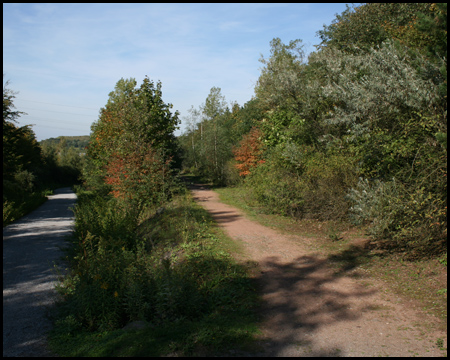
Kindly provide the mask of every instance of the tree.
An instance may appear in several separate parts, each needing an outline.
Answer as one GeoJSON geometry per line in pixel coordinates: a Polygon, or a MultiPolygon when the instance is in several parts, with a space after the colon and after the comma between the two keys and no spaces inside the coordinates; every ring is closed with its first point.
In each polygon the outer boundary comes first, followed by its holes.
{"type": "Polygon", "coordinates": [[[28,179],[35,179],[33,173],[41,166],[41,151],[30,125],[19,127],[15,125],[16,121],[21,115],[25,115],[27,113],[15,110],[14,99],[17,93],[8,88],[9,81],[6,81],[3,86],[3,145],[3,181],[13,181],[16,176],[19,172],[25,172],[29,174],[28,179]]]}
{"type": "Polygon", "coordinates": [[[172,165],[178,150],[176,139],[173,133],[178,124],[178,112],[170,113],[172,105],[164,103],[162,99],[161,83],[154,84],[147,76],[139,88],[134,88],[137,82],[133,79],[125,80],[119,80],[114,91],[109,94],[109,99],[105,108],[101,109],[99,120],[92,127],[91,139],[88,149],[88,162],[85,172],[86,180],[93,186],[105,184],[111,186],[112,192],[116,197],[136,202],[140,204],[161,202],[168,195],[167,188],[170,184],[172,179],[172,165]]]}
{"type": "Polygon", "coordinates": [[[305,67],[303,47],[300,39],[290,41],[288,45],[283,44],[279,38],[275,38],[270,42],[271,48],[271,56],[267,61],[262,55],[259,61],[266,66],[262,69],[255,90],[256,97],[264,104],[266,110],[272,110],[279,107],[294,107],[297,111],[300,107],[300,100],[302,96],[302,87],[303,75],[305,67]]]}
{"type": "Polygon", "coordinates": [[[262,141],[262,133],[260,129],[256,128],[252,128],[248,134],[244,136],[240,142],[238,147],[233,150],[234,155],[237,162],[236,167],[239,171],[239,175],[243,177],[249,175],[252,168],[256,167],[257,165],[266,162],[262,159],[262,155],[264,150],[264,145],[262,141]]]}
{"type": "Polygon", "coordinates": [[[184,167],[194,167],[197,171],[199,170],[198,155],[197,156],[198,149],[196,149],[198,138],[198,134],[197,127],[199,126],[199,122],[201,111],[192,107],[188,110],[189,116],[185,117],[187,124],[187,132],[184,136],[188,137],[189,145],[184,147],[184,167]]]}
{"type": "Polygon", "coordinates": [[[327,47],[332,47],[345,52],[354,54],[358,51],[368,51],[370,48],[375,47],[385,41],[396,37],[400,40],[407,40],[408,46],[417,40],[417,34],[413,34],[413,29],[419,12],[429,13],[430,3],[367,3],[362,5],[349,7],[341,14],[336,14],[336,19],[329,25],[324,25],[324,29],[317,32],[318,36],[322,39],[319,49],[327,47]]]}

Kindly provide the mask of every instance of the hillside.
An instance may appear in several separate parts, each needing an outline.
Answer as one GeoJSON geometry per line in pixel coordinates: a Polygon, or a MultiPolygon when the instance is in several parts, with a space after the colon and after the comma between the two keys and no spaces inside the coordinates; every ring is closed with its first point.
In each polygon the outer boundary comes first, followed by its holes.
{"type": "Polygon", "coordinates": [[[57,145],[63,140],[67,141],[66,142],[66,147],[71,147],[79,149],[83,149],[88,145],[89,139],[89,135],[85,135],[87,136],[60,136],[56,138],[51,138],[40,141],[39,143],[41,146],[45,144],[46,145],[57,145]]]}

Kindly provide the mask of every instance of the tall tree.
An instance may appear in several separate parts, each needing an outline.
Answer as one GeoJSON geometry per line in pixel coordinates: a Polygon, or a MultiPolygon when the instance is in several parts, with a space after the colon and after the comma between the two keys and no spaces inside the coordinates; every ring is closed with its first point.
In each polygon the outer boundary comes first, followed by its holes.
{"type": "Polygon", "coordinates": [[[290,41],[288,45],[282,43],[279,38],[275,38],[270,42],[271,50],[269,59],[265,59],[262,55],[259,61],[264,65],[254,91],[257,97],[265,106],[265,110],[272,110],[282,107],[293,107],[298,110],[300,107],[300,102],[302,91],[302,83],[305,66],[304,60],[305,60],[302,42],[300,39],[290,41]]]}
{"type": "Polygon", "coordinates": [[[329,25],[324,25],[324,29],[317,32],[322,41],[318,48],[331,47],[347,52],[354,53],[359,50],[367,51],[372,47],[379,45],[384,41],[394,37],[400,39],[407,40],[410,45],[413,39],[418,40],[413,29],[416,23],[419,12],[426,13],[430,12],[430,3],[366,3],[359,6],[348,7],[342,14],[337,14],[335,20],[329,25]]]}
{"type": "Polygon", "coordinates": [[[215,182],[221,182],[223,177],[223,169],[226,155],[225,153],[230,151],[226,141],[225,130],[223,126],[224,117],[227,111],[225,98],[221,93],[221,89],[217,87],[212,87],[204,103],[201,107],[202,117],[201,129],[202,137],[200,153],[204,174],[215,182]]]}
{"type": "Polygon", "coordinates": [[[99,120],[92,127],[91,139],[88,151],[89,162],[85,172],[86,179],[92,184],[98,183],[100,178],[112,187],[113,194],[117,197],[141,203],[156,203],[162,201],[168,194],[167,190],[171,181],[171,165],[177,153],[177,146],[176,139],[173,133],[178,124],[178,112],[171,114],[172,105],[164,103],[162,99],[161,82],[155,85],[147,76],[139,88],[135,88],[136,83],[134,79],[126,80],[122,79],[116,84],[115,91],[111,92],[106,106],[101,110],[99,120]]]}

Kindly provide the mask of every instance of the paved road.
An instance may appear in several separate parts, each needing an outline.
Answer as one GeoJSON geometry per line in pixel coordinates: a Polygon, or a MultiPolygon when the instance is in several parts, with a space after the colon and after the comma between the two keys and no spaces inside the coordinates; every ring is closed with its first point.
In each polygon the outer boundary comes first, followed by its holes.
{"type": "Polygon", "coordinates": [[[31,213],[3,229],[3,356],[46,356],[51,355],[46,348],[46,334],[51,328],[51,322],[47,316],[48,310],[54,303],[56,294],[54,287],[57,275],[54,269],[54,263],[62,267],[61,257],[62,253],[61,249],[68,245],[64,237],[72,232],[74,220],[73,213],[69,208],[74,206],[77,196],[68,188],[62,188],[54,191],[54,195],[50,196],[48,201],[31,213]]]}

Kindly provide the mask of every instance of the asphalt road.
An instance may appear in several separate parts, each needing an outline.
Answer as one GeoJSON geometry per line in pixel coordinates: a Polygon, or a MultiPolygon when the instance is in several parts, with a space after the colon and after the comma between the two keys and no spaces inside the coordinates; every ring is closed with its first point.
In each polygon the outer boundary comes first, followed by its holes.
{"type": "Polygon", "coordinates": [[[54,287],[58,277],[55,265],[59,267],[61,272],[64,272],[64,263],[60,260],[63,253],[61,249],[68,245],[64,238],[73,231],[74,217],[73,213],[69,208],[73,207],[76,201],[76,195],[68,188],[62,188],[54,191],[54,195],[50,196],[48,201],[31,213],[3,229],[3,356],[51,356],[46,346],[46,334],[51,328],[51,322],[48,316],[49,309],[55,304],[56,292],[54,287]]]}

